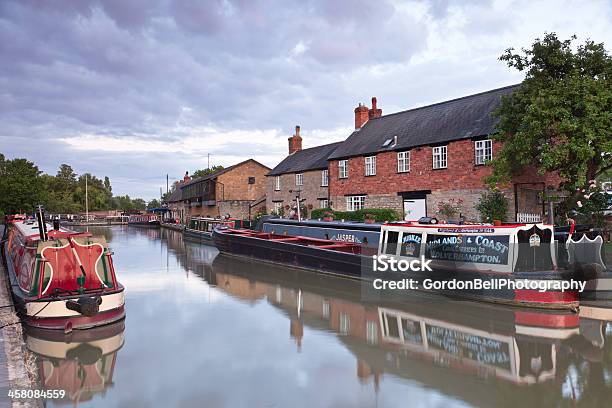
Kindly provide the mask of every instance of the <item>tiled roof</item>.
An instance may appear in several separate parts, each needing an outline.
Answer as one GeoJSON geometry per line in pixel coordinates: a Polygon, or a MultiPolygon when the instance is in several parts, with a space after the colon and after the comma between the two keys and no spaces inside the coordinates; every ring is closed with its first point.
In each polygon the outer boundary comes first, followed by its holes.
{"type": "Polygon", "coordinates": [[[383,116],[368,121],[361,129],[354,132],[330,155],[329,159],[337,159],[374,153],[384,151],[397,151],[425,145],[432,145],[452,141],[488,135],[494,132],[498,120],[490,114],[499,106],[502,95],[508,95],[520,85],[513,85],[426,106],[383,116]],[[392,143],[397,135],[397,144],[392,143]]]}
{"type": "Polygon", "coordinates": [[[327,162],[328,156],[344,142],[337,142],[306,149],[300,150],[288,156],[266,175],[270,176],[274,176],[287,173],[292,173],[321,169],[325,169],[329,166],[327,162]]]}

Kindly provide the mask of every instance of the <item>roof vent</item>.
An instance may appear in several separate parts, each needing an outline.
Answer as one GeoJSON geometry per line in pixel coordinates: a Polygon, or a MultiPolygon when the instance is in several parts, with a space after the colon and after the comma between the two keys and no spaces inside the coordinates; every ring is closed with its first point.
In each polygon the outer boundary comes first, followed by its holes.
{"type": "Polygon", "coordinates": [[[392,138],[390,138],[386,140],[385,141],[382,146],[382,147],[386,147],[385,148],[391,145],[391,143],[395,140],[392,138]]]}

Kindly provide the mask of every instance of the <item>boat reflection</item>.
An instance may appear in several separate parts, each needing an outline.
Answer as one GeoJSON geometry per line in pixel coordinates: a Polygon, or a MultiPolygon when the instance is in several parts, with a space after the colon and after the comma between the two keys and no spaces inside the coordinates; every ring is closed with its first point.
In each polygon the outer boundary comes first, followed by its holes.
{"type": "MultiPolygon", "coordinates": [[[[510,406],[517,398],[527,405],[552,406],[580,401],[589,406],[605,400],[612,391],[612,362],[610,308],[601,308],[586,315],[565,311],[529,309],[456,300],[420,292],[395,291],[372,300],[363,296],[360,283],[350,280],[305,273],[281,266],[261,263],[219,254],[214,249],[180,241],[185,256],[180,262],[184,268],[198,275],[212,286],[234,298],[249,304],[267,302],[288,318],[287,335],[295,342],[298,353],[310,346],[308,336],[316,332],[331,332],[357,360],[355,374],[359,381],[372,387],[373,392],[378,393],[384,382],[394,383],[397,379],[421,384],[443,394],[455,397],[477,406],[510,406]]],[[[168,240],[170,246],[181,240],[168,240]]]]}
{"type": "Polygon", "coordinates": [[[27,348],[34,353],[39,376],[42,388],[49,390],[65,390],[67,394],[61,399],[53,402],[69,403],[75,406],[80,402],[90,401],[96,394],[105,394],[107,388],[111,387],[118,350],[124,345],[124,336],[125,320],[113,324],[86,330],[78,330],[66,335],[62,332],[41,330],[27,327],[25,335],[27,348]]]}

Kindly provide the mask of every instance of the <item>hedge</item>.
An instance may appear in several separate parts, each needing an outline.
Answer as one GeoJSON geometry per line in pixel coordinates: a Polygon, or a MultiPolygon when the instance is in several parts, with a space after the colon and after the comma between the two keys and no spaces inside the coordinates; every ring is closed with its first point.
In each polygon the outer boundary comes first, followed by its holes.
{"type": "Polygon", "coordinates": [[[311,213],[311,219],[316,219],[323,218],[327,212],[332,212],[334,220],[339,220],[363,222],[367,214],[368,215],[373,215],[376,222],[394,221],[404,219],[398,213],[397,211],[391,209],[377,208],[371,208],[352,211],[334,211],[329,208],[325,208],[323,209],[314,209],[311,213]]]}

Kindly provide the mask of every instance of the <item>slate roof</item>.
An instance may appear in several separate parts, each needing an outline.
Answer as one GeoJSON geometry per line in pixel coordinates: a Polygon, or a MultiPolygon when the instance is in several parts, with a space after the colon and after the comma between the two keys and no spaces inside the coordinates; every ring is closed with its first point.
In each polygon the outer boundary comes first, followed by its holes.
{"type": "Polygon", "coordinates": [[[419,146],[430,145],[452,141],[488,135],[494,132],[498,120],[490,114],[499,106],[502,95],[508,95],[520,85],[509,86],[409,110],[386,115],[368,121],[361,129],[354,132],[330,155],[329,159],[338,159],[385,151],[397,151],[419,146]],[[384,142],[397,136],[397,143],[394,147],[392,142],[388,147],[383,147],[384,142]]]}
{"type": "Polygon", "coordinates": [[[181,190],[182,184],[179,184],[175,189],[168,197],[165,201],[165,202],[169,203],[178,202],[182,201],[182,192],[181,190]]]}
{"type": "Polygon", "coordinates": [[[330,154],[344,142],[337,142],[306,149],[300,150],[288,156],[266,175],[269,176],[274,176],[287,173],[293,173],[321,169],[327,169],[328,165],[327,161],[330,154]]]}

